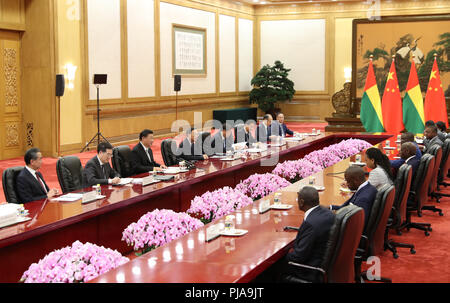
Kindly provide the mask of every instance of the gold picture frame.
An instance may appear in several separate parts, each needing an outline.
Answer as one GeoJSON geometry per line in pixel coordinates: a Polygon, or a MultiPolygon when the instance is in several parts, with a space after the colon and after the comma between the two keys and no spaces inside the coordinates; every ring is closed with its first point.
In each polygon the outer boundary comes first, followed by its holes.
{"type": "Polygon", "coordinates": [[[450,15],[426,15],[394,16],[382,17],[378,20],[358,19],[353,20],[352,82],[352,99],[356,102],[360,102],[363,92],[370,54],[374,56],[373,61],[378,88],[382,97],[389,68],[392,62],[392,56],[395,56],[395,60],[400,91],[404,94],[410,70],[410,62],[414,59],[422,92],[424,93],[428,84],[429,76],[434,58],[433,53],[437,53],[438,64],[441,71],[441,79],[445,90],[450,90],[450,72],[444,68],[449,66],[448,40],[450,36],[450,15]]]}
{"type": "Polygon", "coordinates": [[[172,78],[175,75],[181,75],[185,77],[207,77],[207,29],[196,27],[177,24],[172,24],[172,78]]]}

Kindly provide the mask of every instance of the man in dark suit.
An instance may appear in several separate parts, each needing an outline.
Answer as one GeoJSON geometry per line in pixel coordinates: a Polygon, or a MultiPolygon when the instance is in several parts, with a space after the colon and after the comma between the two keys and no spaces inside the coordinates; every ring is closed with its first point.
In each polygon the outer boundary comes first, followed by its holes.
{"type": "Polygon", "coordinates": [[[424,133],[424,135],[427,140],[426,142],[424,139],[424,146],[425,144],[424,152],[428,152],[433,145],[438,145],[442,147],[443,145],[443,143],[439,138],[437,134],[437,129],[436,125],[432,125],[425,128],[424,133]]]}
{"type": "MultiPolygon", "coordinates": [[[[401,164],[407,164],[411,165],[412,169],[412,180],[411,182],[412,184],[418,167],[420,163],[420,159],[421,158],[417,157],[416,150],[417,150],[416,145],[412,142],[406,142],[401,145],[400,153],[399,154],[403,163],[401,164]]],[[[396,168],[394,175],[396,175],[397,170],[396,168]]]]}
{"type": "MultiPolygon", "coordinates": [[[[422,152],[421,152],[419,147],[415,141],[414,138],[414,134],[410,132],[406,132],[401,134],[401,138],[400,141],[401,146],[405,143],[409,142],[413,144],[416,148],[415,153],[416,158],[420,161],[420,159],[422,156],[422,152]]],[[[399,156],[402,158],[394,160],[390,160],[391,164],[391,166],[394,170],[395,171],[399,169],[401,165],[405,163],[405,159],[403,159],[400,154],[399,156]]]]}
{"type": "Polygon", "coordinates": [[[145,129],[140,133],[139,138],[140,142],[132,149],[131,157],[131,162],[133,173],[135,175],[148,172],[155,170],[153,169],[159,170],[167,168],[165,165],[162,165],[154,161],[153,154],[151,147],[153,143],[154,139],[153,130],[145,129]]]}
{"type": "Polygon", "coordinates": [[[18,174],[16,181],[16,189],[19,200],[21,203],[25,203],[29,202],[53,197],[58,194],[58,189],[49,189],[43,178],[42,174],[38,171],[42,164],[42,154],[38,148],[31,148],[25,153],[24,160],[26,165],[24,169],[18,174]]]}
{"type": "Polygon", "coordinates": [[[253,120],[248,120],[243,126],[239,127],[239,126],[235,127],[235,138],[234,143],[240,143],[245,142],[248,147],[252,146],[250,145],[257,142],[257,140],[253,135],[252,133],[256,130],[256,122],[253,120]]]}
{"type": "Polygon", "coordinates": [[[409,142],[405,143],[401,146],[401,151],[400,155],[404,160],[405,158],[405,163],[411,165],[412,167],[412,180],[414,180],[415,174],[419,166],[420,162],[420,158],[418,158],[415,152],[416,148],[416,147],[413,143],[409,142]]]}
{"type": "Polygon", "coordinates": [[[364,209],[365,217],[365,225],[368,221],[368,220],[372,206],[377,194],[377,189],[368,182],[365,177],[365,172],[361,167],[357,166],[351,166],[346,170],[344,175],[347,185],[350,190],[355,191],[351,198],[344,203],[340,206],[336,206],[332,205],[330,207],[331,210],[337,210],[350,204],[351,203],[364,209]]]}
{"type": "Polygon", "coordinates": [[[222,154],[232,150],[232,146],[234,141],[233,135],[231,127],[226,127],[228,126],[224,123],[221,130],[214,135],[211,139],[211,145],[210,143],[212,153],[217,154],[222,154]]]}
{"type": "Polygon", "coordinates": [[[436,125],[438,129],[438,135],[439,139],[443,142],[446,140],[448,133],[447,135],[446,129],[447,131],[447,127],[444,121],[438,121],[437,120],[436,125]]]}
{"type": "MultiPolygon", "coordinates": [[[[426,120],[424,127],[424,131],[427,127],[432,126],[436,126],[435,122],[433,120],[429,120],[427,122],[426,120]]],[[[429,139],[425,136],[423,139],[423,145],[427,145],[429,141],[429,139]]],[[[421,146],[422,150],[423,150],[423,148],[425,147],[421,146]]]]}
{"type": "MultiPolygon", "coordinates": [[[[293,262],[316,267],[321,267],[323,261],[330,230],[334,223],[335,217],[333,213],[328,209],[324,208],[319,205],[319,195],[317,191],[314,187],[304,186],[298,194],[298,206],[300,210],[305,212],[304,218],[299,230],[292,250],[286,254],[286,262],[293,262]]],[[[318,273],[311,270],[301,269],[292,265],[285,266],[286,270],[285,274],[291,274],[312,282],[320,282],[318,273]]]]}
{"type": "Polygon", "coordinates": [[[270,114],[266,114],[260,124],[258,125],[257,130],[257,138],[258,142],[262,142],[265,143],[270,140],[271,140],[271,137],[276,136],[280,136],[282,135],[281,130],[281,128],[278,123],[273,123],[273,119],[271,115],[270,114]]]}
{"type": "Polygon", "coordinates": [[[110,165],[109,162],[113,154],[112,153],[113,148],[111,144],[107,142],[100,142],[97,148],[97,154],[86,163],[84,170],[85,179],[87,183],[87,186],[93,186],[99,184],[101,185],[116,184],[120,183],[120,174],[113,169],[110,165]]]}
{"type": "Polygon", "coordinates": [[[198,132],[194,129],[188,129],[186,132],[186,138],[182,142],[178,148],[174,153],[178,157],[190,161],[196,161],[206,160],[209,158],[207,154],[203,154],[203,150],[202,150],[201,146],[194,144],[198,138],[198,132]]]}
{"type": "Polygon", "coordinates": [[[294,132],[288,128],[286,124],[284,122],[284,114],[282,113],[278,113],[277,118],[278,124],[280,125],[281,131],[281,136],[284,137],[287,135],[293,136],[294,134],[294,132]]]}

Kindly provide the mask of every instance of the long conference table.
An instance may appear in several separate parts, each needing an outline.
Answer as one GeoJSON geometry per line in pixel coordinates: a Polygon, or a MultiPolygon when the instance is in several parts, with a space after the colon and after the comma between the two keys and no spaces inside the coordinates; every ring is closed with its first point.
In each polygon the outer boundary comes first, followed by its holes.
{"type": "MultiPolygon", "coordinates": [[[[107,197],[84,205],[81,200],[73,202],[59,202],[46,199],[24,204],[32,220],[0,229],[0,282],[18,282],[24,272],[33,263],[37,262],[50,252],[70,245],[75,241],[88,242],[116,250],[125,255],[132,253],[132,248],[121,240],[123,229],[146,213],[155,209],[171,209],[177,212],[187,211],[194,196],[226,186],[233,187],[252,174],[271,172],[277,163],[299,159],[311,152],[350,138],[361,139],[375,145],[391,137],[385,134],[379,135],[364,133],[324,133],[317,136],[308,136],[304,141],[290,142],[280,147],[271,147],[265,152],[254,154],[247,158],[230,161],[211,159],[196,163],[196,168],[177,175],[173,180],[149,185],[102,186],[102,194],[107,197]]],[[[92,281],[99,282],[248,282],[283,256],[293,243],[296,233],[283,231],[284,226],[300,226],[303,216],[296,205],[295,199],[298,188],[308,180],[303,180],[283,189],[283,203],[294,204],[289,211],[270,211],[264,214],[258,212],[258,202],[235,212],[237,227],[249,231],[241,238],[221,237],[211,242],[205,243],[206,226],[138,258],[92,281]]],[[[347,198],[339,193],[339,187],[343,180],[343,173],[351,161],[347,159],[315,175],[318,186],[322,182],[326,189],[321,194],[321,204],[342,204],[347,198]]],[[[271,194],[267,199],[274,199],[271,194]]]]}

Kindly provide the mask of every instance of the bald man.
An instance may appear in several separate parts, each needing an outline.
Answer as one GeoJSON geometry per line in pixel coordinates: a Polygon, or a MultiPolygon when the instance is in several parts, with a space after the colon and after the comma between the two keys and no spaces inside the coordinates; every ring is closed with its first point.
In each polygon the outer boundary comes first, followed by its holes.
{"type": "Polygon", "coordinates": [[[340,206],[331,205],[330,208],[332,210],[337,210],[350,204],[351,203],[364,209],[365,217],[365,224],[367,224],[371,209],[377,193],[377,189],[368,182],[365,177],[365,171],[361,167],[357,166],[351,166],[346,170],[344,175],[347,186],[350,190],[355,191],[352,197],[340,206]]]}
{"type": "MultiPolygon", "coordinates": [[[[406,132],[401,134],[401,140],[400,144],[402,145],[405,143],[409,142],[413,144],[416,148],[415,157],[420,161],[422,154],[419,147],[415,141],[414,136],[414,134],[410,132],[406,132]]],[[[405,164],[405,159],[403,159],[399,153],[400,159],[392,160],[390,160],[391,164],[391,166],[395,171],[399,169],[401,165],[405,164]]]]}

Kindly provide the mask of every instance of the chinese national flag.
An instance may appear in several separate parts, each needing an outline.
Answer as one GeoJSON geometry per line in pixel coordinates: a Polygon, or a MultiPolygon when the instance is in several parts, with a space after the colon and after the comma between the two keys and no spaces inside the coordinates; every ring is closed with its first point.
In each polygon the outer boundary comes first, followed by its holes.
{"type": "Polygon", "coordinates": [[[436,58],[435,58],[433,66],[431,73],[427,91],[425,99],[424,108],[425,120],[443,121],[448,129],[448,119],[445,99],[439,72],[437,64],[436,58]]]}
{"type": "Polygon", "coordinates": [[[385,131],[389,133],[398,134],[404,129],[403,118],[402,101],[397,78],[394,59],[393,59],[388,76],[382,101],[382,112],[385,131]]]}

